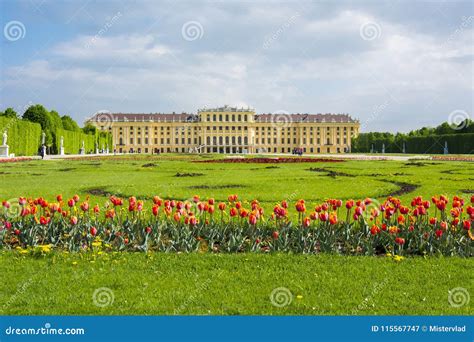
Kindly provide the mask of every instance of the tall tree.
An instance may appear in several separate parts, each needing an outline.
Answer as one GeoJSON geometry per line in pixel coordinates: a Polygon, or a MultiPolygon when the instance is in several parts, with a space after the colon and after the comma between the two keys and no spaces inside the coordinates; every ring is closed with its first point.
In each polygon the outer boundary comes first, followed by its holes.
{"type": "Polygon", "coordinates": [[[3,112],[0,112],[0,116],[3,116],[9,118],[17,118],[18,116],[17,112],[12,108],[10,107],[3,112]]]}
{"type": "Polygon", "coordinates": [[[40,124],[42,129],[46,135],[46,144],[53,144],[53,135],[54,123],[49,112],[41,105],[37,104],[38,105],[33,105],[28,108],[23,115],[23,119],[40,124]]]}
{"type": "Polygon", "coordinates": [[[65,130],[74,131],[80,131],[80,127],[79,126],[70,116],[66,115],[65,115],[61,117],[63,127],[65,130]]]}

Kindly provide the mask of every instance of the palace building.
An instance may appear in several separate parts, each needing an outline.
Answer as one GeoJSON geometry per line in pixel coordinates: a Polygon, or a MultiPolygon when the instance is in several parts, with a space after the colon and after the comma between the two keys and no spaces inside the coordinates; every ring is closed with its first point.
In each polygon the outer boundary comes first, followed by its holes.
{"type": "Polygon", "coordinates": [[[197,114],[176,113],[168,114],[157,113],[151,114],[134,114],[99,112],[86,121],[101,130],[111,132],[114,150],[121,153],[165,153],[169,152],[222,153],[291,153],[297,149],[307,154],[330,153],[342,153],[350,151],[352,138],[358,135],[359,123],[347,114],[289,114],[285,113],[257,114],[253,109],[238,108],[225,106],[220,108],[198,110],[197,114]]]}

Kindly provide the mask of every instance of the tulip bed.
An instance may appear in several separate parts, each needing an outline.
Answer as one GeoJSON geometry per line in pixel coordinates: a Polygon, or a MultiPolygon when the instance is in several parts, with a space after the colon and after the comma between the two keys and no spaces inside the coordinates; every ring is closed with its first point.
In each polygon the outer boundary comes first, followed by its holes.
{"type": "Polygon", "coordinates": [[[375,204],[372,199],[342,201],[338,199],[329,199],[309,209],[301,198],[294,205],[295,215],[290,215],[290,204],[285,200],[275,206],[269,216],[256,199],[245,206],[236,195],[229,195],[227,202],[217,202],[212,198],[202,200],[197,194],[190,201],[164,200],[158,196],[154,196],[151,204],[146,208],[147,203],[132,196],[125,203],[122,198],[111,196],[102,208],[97,204],[92,208],[87,198],[82,201],[78,195],[66,200],[59,194],[53,203],[41,197],[33,199],[20,197],[14,205],[8,201],[2,201],[3,213],[0,222],[0,242],[2,247],[9,249],[16,248],[22,253],[39,251],[48,252],[53,248],[71,251],[103,250],[108,251],[214,252],[218,253],[259,252],[286,252],[310,254],[319,253],[333,253],[349,255],[373,255],[389,253],[399,255],[439,255],[468,257],[473,255],[473,247],[474,195],[470,199],[470,205],[461,197],[433,196],[430,202],[417,195],[407,206],[395,197],[389,197],[380,204],[375,204]]]}
{"type": "Polygon", "coordinates": [[[359,161],[300,163],[265,162],[195,163],[199,160],[222,160],[220,156],[175,155],[95,157],[59,160],[0,163],[0,285],[0,314],[305,314],[353,314],[358,315],[387,314],[472,314],[472,300],[464,306],[451,306],[448,295],[453,289],[464,288],[472,295],[472,196],[474,192],[474,163],[458,161],[359,161]],[[280,287],[287,288],[294,297],[286,307],[276,307],[270,300],[271,291],[280,287]],[[106,307],[97,306],[93,300],[94,291],[104,287],[113,291],[115,301],[106,307]]]}

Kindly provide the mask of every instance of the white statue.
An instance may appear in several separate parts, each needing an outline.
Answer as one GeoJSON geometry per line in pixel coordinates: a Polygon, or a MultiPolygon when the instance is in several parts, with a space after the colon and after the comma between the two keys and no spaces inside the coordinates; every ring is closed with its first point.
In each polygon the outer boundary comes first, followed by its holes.
{"type": "Polygon", "coordinates": [[[82,144],[82,149],[85,149],[85,144],[83,139],[82,144]]]}
{"type": "Polygon", "coordinates": [[[7,139],[8,136],[7,133],[6,129],[3,133],[3,136],[2,145],[5,146],[7,145],[7,139]]]}
{"type": "Polygon", "coordinates": [[[64,146],[64,139],[62,135],[60,138],[60,148],[63,148],[64,146]]]}
{"type": "Polygon", "coordinates": [[[42,132],[42,145],[46,144],[45,143],[45,139],[46,135],[45,132],[42,132]]]}

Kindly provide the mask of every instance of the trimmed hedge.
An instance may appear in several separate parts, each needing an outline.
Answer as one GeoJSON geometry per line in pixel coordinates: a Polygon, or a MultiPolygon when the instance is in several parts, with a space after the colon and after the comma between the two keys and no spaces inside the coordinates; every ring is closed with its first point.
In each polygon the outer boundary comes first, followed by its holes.
{"type": "Polygon", "coordinates": [[[17,156],[26,156],[37,155],[38,153],[41,142],[41,126],[38,124],[16,118],[12,118],[0,117],[0,144],[3,142],[3,132],[7,129],[7,145],[9,145],[9,153],[13,153],[17,156]]]}
{"type": "Polygon", "coordinates": [[[361,152],[365,153],[370,152],[372,145],[375,152],[381,153],[383,145],[385,143],[385,153],[403,153],[403,145],[405,142],[405,152],[415,154],[444,154],[445,141],[447,144],[449,154],[474,154],[474,133],[466,133],[464,134],[433,135],[431,136],[405,136],[380,138],[372,140],[362,139],[353,146],[353,152],[361,152]]]}
{"type": "Polygon", "coordinates": [[[63,129],[57,129],[55,136],[55,145],[59,154],[60,150],[60,140],[62,135],[64,139],[64,154],[79,154],[80,150],[82,146],[82,141],[84,141],[85,153],[95,153],[96,143],[99,150],[102,148],[102,144],[104,145],[104,149],[106,148],[108,143],[110,149],[112,145],[111,141],[112,141],[110,134],[104,132],[95,134],[86,134],[81,131],[71,131],[63,129]]]}

